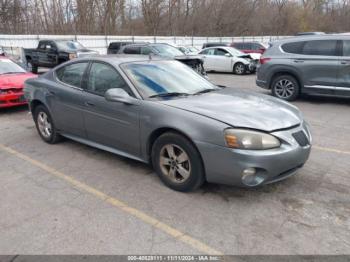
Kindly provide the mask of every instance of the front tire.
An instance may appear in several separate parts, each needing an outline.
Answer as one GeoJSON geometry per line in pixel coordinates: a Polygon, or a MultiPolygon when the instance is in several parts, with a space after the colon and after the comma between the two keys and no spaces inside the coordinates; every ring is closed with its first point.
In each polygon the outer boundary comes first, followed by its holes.
{"type": "Polygon", "coordinates": [[[170,188],[177,191],[186,192],[192,191],[200,187],[204,182],[204,170],[201,158],[199,153],[190,140],[179,134],[171,132],[162,135],[156,140],[152,148],[152,163],[155,170],[163,183],[170,188]]]}
{"type": "Polygon", "coordinates": [[[277,97],[286,101],[292,101],[297,99],[299,95],[300,89],[299,83],[298,82],[293,76],[289,75],[285,74],[287,75],[282,75],[275,78],[274,79],[271,86],[272,94],[276,97],[277,97]]]}
{"type": "Polygon", "coordinates": [[[38,72],[38,66],[34,65],[30,59],[28,62],[27,60],[27,67],[28,71],[33,72],[31,73],[37,74],[38,72]]]}
{"type": "Polygon", "coordinates": [[[53,144],[58,143],[61,139],[61,137],[57,132],[51,116],[49,112],[45,106],[41,105],[38,105],[34,110],[34,119],[36,126],[38,132],[40,136],[46,143],[53,144]]]}
{"type": "Polygon", "coordinates": [[[236,75],[242,75],[246,73],[246,67],[243,63],[239,62],[235,64],[233,70],[236,75]]]}

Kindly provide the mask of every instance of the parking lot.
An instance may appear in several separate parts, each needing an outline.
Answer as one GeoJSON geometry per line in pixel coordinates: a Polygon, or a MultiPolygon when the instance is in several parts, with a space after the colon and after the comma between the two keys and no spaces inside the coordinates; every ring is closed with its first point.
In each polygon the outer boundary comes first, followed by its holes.
{"type": "MultiPolygon", "coordinates": [[[[57,145],[48,145],[40,139],[26,107],[4,110],[0,111],[0,182],[1,186],[0,207],[0,254],[206,254],[348,254],[350,249],[350,100],[330,97],[304,97],[293,103],[300,109],[310,124],[313,137],[313,149],[309,160],[299,174],[284,181],[255,189],[244,189],[226,186],[207,184],[195,192],[186,194],[173,191],[163,185],[152,170],[147,165],[67,140],[57,145]]],[[[269,93],[255,86],[255,75],[237,76],[230,74],[210,74],[210,79],[215,83],[253,92],[269,93]]]]}

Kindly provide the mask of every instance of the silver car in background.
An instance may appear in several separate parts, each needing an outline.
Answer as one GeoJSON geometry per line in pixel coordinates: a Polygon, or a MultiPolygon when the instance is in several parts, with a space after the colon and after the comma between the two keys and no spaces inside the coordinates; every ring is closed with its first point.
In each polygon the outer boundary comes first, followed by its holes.
{"type": "Polygon", "coordinates": [[[62,136],[104,150],[147,163],[151,163],[161,180],[172,189],[180,191],[189,191],[200,187],[205,181],[217,183],[249,187],[253,187],[282,180],[296,173],[308,159],[311,147],[311,135],[307,124],[297,108],[287,103],[265,95],[237,91],[233,89],[214,85],[199,75],[186,65],[174,60],[152,59],[142,56],[133,57],[127,56],[103,56],[74,60],[61,65],[38,78],[26,81],[25,92],[39,134],[44,141],[52,144],[58,142],[62,136]]]}

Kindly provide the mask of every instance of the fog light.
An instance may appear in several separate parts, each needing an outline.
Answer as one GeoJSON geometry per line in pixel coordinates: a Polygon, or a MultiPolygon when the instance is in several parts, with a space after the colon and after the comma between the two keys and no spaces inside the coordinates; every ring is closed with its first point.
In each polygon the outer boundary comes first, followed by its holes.
{"type": "Polygon", "coordinates": [[[264,181],[264,177],[260,176],[257,174],[257,170],[254,168],[246,168],[242,173],[242,180],[243,184],[247,185],[248,186],[256,186],[260,184],[264,181]]]}

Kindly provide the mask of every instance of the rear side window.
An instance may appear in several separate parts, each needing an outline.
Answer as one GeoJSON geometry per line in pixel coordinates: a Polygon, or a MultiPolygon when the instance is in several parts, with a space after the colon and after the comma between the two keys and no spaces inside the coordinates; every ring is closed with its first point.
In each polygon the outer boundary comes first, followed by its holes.
{"type": "Polygon", "coordinates": [[[343,42],[343,56],[350,56],[350,41],[348,40],[344,41],[343,42]]]}
{"type": "Polygon", "coordinates": [[[152,52],[151,48],[150,48],[146,46],[147,47],[141,47],[141,54],[145,55],[149,55],[151,52],[152,54],[152,52]]]}
{"type": "Polygon", "coordinates": [[[311,55],[330,56],[336,56],[337,54],[336,49],[337,45],[337,41],[335,40],[315,40],[311,41],[307,41],[304,46],[303,50],[303,54],[307,55],[311,55]]]}
{"type": "Polygon", "coordinates": [[[233,46],[238,49],[244,49],[244,44],[242,43],[234,43],[234,45],[233,46]]]}
{"type": "Polygon", "coordinates": [[[64,83],[74,87],[80,88],[83,75],[87,67],[88,63],[84,62],[85,63],[76,63],[65,66],[60,68],[55,72],[57,79],[64,83]]]}
{"type": "Polygon", "coordinates": [[[252,45],[251,49],[254,50],[258,50],[263,49],[263,46],[257,43],[252,43],[252,45]]]}
{"type": "Polygon", "coordinates": [[[128,54],[140,54],[141,52],[141,47],[131,46],[128,47],[128,46],[124,49],[123,53],[128,54]]]}
{"type": "Polygon", "coordinates": [[[289,53],[298,54],[302,54],[302,50],[305,43],[306,42],[302,41],[300,42],[294,42],[283,44],[281,47],[284,52],[289,53]]]}
{"type": "Polygon", "coordinates": [[[110,43],[109,48],[112,49],[119,49],[121,45],[121,43],[110,43]]]}

